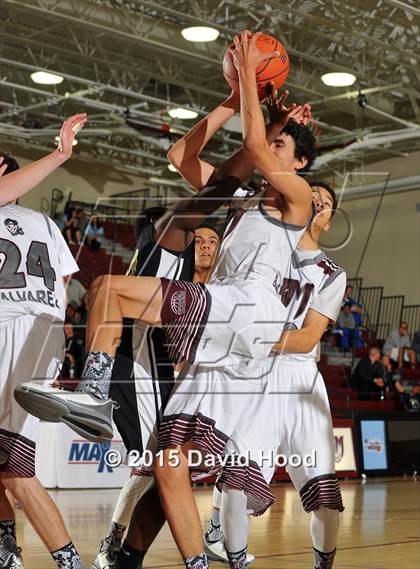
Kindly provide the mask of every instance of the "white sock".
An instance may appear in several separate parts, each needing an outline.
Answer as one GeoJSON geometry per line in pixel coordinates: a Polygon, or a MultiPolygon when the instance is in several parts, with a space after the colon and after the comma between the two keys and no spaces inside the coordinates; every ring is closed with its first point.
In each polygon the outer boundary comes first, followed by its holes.
{"type": "Polygon", "coordinates": [[[247,495],[242,491],[236,490],[228,487],[224,483],[223,489],[221,515],[222,525],[225,538],[226,549],[231,552],[239,552],[247,548],[248,534],[247,495]]]}
{"type": "Polygon", "coordinates": [[[213,496],[213,504],[212,515],[208,525],[208,528],[205,535],[207,541],[212,542],[223,541],[224,537],[223,532],[221,528],[220,515],[220,511],[222,500],[222,493],[214,485],[213,496]]]}
{"type": "Polygon", "coordinates": [[[153,477],[135,475],[130,477],[121,489],[115,509],[111,520],[121,526],[127,527],[131,519],[135,507],[142,496],[154,483],[153,477]]]}
{"type": "Polygon", "coordinates": [[[339,527],[339,511],[321,507],[317,510],[312,511],[310,529],[314,548],[320,552],[327,553],[334,551],[336,547],[339,527]]]}

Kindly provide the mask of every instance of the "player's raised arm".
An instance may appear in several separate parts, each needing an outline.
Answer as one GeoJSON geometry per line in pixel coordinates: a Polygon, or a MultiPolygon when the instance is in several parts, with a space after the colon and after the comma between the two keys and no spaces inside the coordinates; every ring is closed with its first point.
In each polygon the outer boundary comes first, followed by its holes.
{"type": "MultiPolygon", "coordinates": [[[[265,54],[259,51],[256,47],[257,34],[251,37],[243,33],[235,38],[235,47],[231,52],[238,71],[240,86],[241,118],[244,148],[250,160],[274,189],[280,192],[289,204],[295,204],[301,208],[303,213],[303,222],[312,199],[312,193],[307,183],[288,168],[284,160],[272,151],[266,139],[264,120],[258,96],[255,71],[257,66],[273,54],[265,54]]],[[[295,171],[305,167],[307,160],[304,156],[301,160],[296,160],[295,171]]]]}
{"type": "MultiPolygon", "coordinates": [[[[0,205],[4,205],[17,199],[32,189],[62,164],[72,156],[73,141],[75,136],[85,124],[87,120],[87,115],[83,113],[71,117],[63,123],[60,133],[60,144],[58,149],[37,161],[21,168],[20,169],[0,178],[0,205]]],[[[0,166],[0,177],[5,172],[5,165],[0,166]]]]}
{"type": "Polygon", "coordinates": [[[216,170],[216,167],[200,158],[200,154],[208,142],[223,125],[239,111],[239,96],[232,92],[230,96],[196,124],[179,140],[172,146],[168,153],[168,158],[171,163],[177,170],[182,177],[196,190],[201,190],[208,182],[216,170]]]}

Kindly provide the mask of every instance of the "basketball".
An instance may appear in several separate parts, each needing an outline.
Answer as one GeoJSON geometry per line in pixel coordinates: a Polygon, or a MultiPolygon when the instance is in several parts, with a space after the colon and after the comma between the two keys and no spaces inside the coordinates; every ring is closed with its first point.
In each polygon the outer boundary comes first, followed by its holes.
{"type": "MultiPolygon", "coordinates": [[[[256,43],[256,47],[264,53],[279,52],[280,56],[274,56],[270,59],[260,64],[256,69],[256,74],[258,90],[260,96],[264,96],[266,92],[267,83],[273,82],[277,90],[285,83],[287,78],[289,69],[289,58],[286,50],[279,40],[267,34],[260,34],[256,43]]],[[[224,56],[223,65],[223,73],[226,80],[234,92],[239,92],[239,83],[238,74],[233,61],[232,56],[228,50],[224,56]]]]}

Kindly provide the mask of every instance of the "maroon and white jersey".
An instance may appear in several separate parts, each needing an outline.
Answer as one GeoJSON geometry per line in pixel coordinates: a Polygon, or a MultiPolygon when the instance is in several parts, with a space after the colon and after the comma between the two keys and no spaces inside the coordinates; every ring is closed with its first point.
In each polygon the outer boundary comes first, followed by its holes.
{"type": "MultiPolygon", "coordinates": [[[[231,216],[226,228],[218,259],[214,268],[210,284],[240,284],[244,287],[248,284],[261,286],[265,284],[271,287],[275,287],[277,282],[284,278],[292,254],[307,226],[286,223],[273,217],[265,208],[261,198],[255,206],[255,200],[249,200],[248,204],[231,210],[231,216]]],[[[235,198],[231,203],[235,204],[235,198]]]]}
{"type": "MultiPolygon", "coordinates": [[[[326,316],[333,322],[338,318],[346,285],[346,273],[320,250],[307,251],[297,248],[292,254],[289,266],[283,280],[278,283],[278,293],[284,306],[288,313],[286,329],[300,329],[310,308],[326,316]]],[[[315,359],[317,350],[315,347],[311,352],[304,354],[284,354],[282,358],[297,360],[315,359]]]]}
{"type": "Polygon", "coordinates": [[[54,222],[47,215],[16,205],[0,206],[0,322],[4,322],[26,314],[41,315],[51,319],[58,319],[64,321],[66,299],[63,277],[78,271],[78,267],[60,231],[54,222]]]}

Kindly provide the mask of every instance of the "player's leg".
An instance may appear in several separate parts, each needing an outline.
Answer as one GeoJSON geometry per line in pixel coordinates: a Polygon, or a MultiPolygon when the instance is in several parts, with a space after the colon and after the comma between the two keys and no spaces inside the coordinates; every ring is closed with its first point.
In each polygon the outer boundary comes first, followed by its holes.
{"type": "Polygon", "coordinates": [[[87,350],[88,354],[81,381],[76,390],[87,391],[96,397],[103,399],[108,398],[112,369],[115,357],[116,349],[121,338],[123,318],[129,318],[141,321],[148,325],[155,326],[160,324],[160,315],[162,304],[161,279],[153,277],[134,277],[126,276],[107,275],[96,278],[91,286],[89,296],[89,314],[87,326],[87,350]]]}
{"type": "Polygon", "coordinates": [[[165,515],[161,505],[158,490],[154,483],[142,497],[135,508],[129,526],[128,531],[115,565],[115,569],[141,569],[144,558],[166,521],[165,515]]]}
{"type": "Polygon", "coordinates": [[[16,538],[16,527],[14,510],[6,493],[6,490],[0,479],[0,567],[15,567],[15,569],[22,569],[23,567],[22,560],[20,554],[20,550],[17,545],[16,538]]]}
{"type": "Polygon", "coordinates": [[[339,510],[321,506],[311,512],[311,521],[310,528],[315,558],[315,569],[328,569],[332,568],[336,550],[340,518],[340,514],[339,510]]]}
{"type": "Polygon", "coordinates": [[[16,542],[16,528],[15,515],[14,510],[6,493],[6,489],[0,479],[0,543],[4,536],[11,536],[16,542]]]}
{"type": "Polygon", "coordinates": [[[154,473],[158,487],[162,506],[173,536],[184,560],[187,569],[208,569],[207,557],[204,551],[201,523],[197,506],[193,494],[189,477],[188,454],[191,445],[187,444],[182,446],[166,448],[155,462],[154,473]],[[174,466],[174,457],[176,457],[177,466],[174,466]]]}
{"type": "Polygon", "coordinates": [[[1,479],[3,486],[19,501],[25,514],[39,536],[51,554],[56,564],[59,569],[84,569],[77,551],[68,534],[61,516],[54,502],[36,477],[27,478],[10,472],[1,472],[1,479]]]}
{"type": "Polygon", "coordinates": [[[113,437],[112,417],[113,402],[108,398],[116,349],[122,333],[123,317],[142,321],[146,324],[154,326],[159,325],[162,301],[161,282],[160,278],[113,276],[107,275],[96,279],[92,286],[87,335],[89,351],[81,379],[74,392],[59,389],[49,385],[34,383],[23,383],[15,389],[15,398],[27,412],[45,421],[62,421],[86,439],[97,441],[109,440],[113,437]]]}
{"type": "Polygon", "coordinates": [[[290,402],[288,411],[284,410],[284,416],[286,421],[287,435],[282,443],[281,452],[288,456],[296,454],[303,459],[311,455],[315,457],[314,464],[304,461],[297,467],[287,466],[287,470],[295,487],[299,492],[302,504],[306,512],[311,514],[310,528],[313,546],[315,569],[331,569],[335,558],[340,514],[343,509],[341,494],[335,472],[335,447],[331,416],[327,393],[320,373],[310,365],[301,365],[287,371],[291,376],[294,384],[301,393],[295,396],[289,396],[290,402]]]}
{"type": "Polygon", "coordinates": [[[132,475],[121,489],[118,499],[107,534],[101,543],[97,556],[93,565],[93,569],[102,569],[110,567],[116,560],[120,552],[123,538],[125,531],[129,524],[134,510],[142,496],[153,483],[153,478],[144,476],[132,475]]]}
{"type": "Polygon", "coordinates": [[[224,540],[224,536],[221,527],[221,522],[220,513],[222,502],[222,493],[215,484],[213,491],[212,502],[212,513],[205,536],[205,541],[206,545],[210,545],[224,540]]]}
{"type": "Polygon", "coordinates": [[[232,569],[245,569],[248,567],[247,554],[247,547],[249,526],[248,522],[247,505],[248,499],[245,492],[231,488],[224,484],[223,487],[222,510],[222,525],[225,538],[225,546],[229,564],[232,569]]]}

